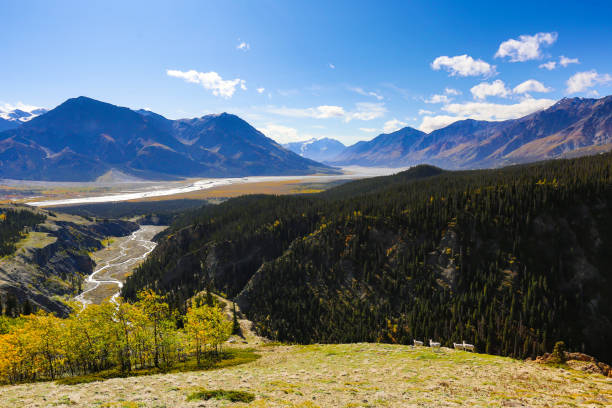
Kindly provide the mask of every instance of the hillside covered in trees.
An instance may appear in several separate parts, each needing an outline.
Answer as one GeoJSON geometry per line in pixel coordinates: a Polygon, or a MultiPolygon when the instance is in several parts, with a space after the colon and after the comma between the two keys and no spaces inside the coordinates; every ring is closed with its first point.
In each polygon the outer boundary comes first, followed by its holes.
{"type": "Polygon", "coordinates": [[[407,343],[414,339],[436,339],[447,345],[464,340],[475,344],[479,351],[523,358],[535,356],[551,350],[555,341],[563,339],[571,350],[586,352],[610,363],[612,352],[606,345],[612,344],[612,272],[610,267],[612,238],[612,154],[556,161],[492,170],[450,172],[423,165],[396,175],[348,183],[317,195],[281,197],[269,196],[240,197],[178,217],[151,255],[126,282],[122,294],[128,299],[136,299],[136,293],[146,287],[168,296],[169,306],[184,313],[187,299],[207,286],[234,297],[262,334],[278,340],[304,343],[371,341],[407,343]]]}

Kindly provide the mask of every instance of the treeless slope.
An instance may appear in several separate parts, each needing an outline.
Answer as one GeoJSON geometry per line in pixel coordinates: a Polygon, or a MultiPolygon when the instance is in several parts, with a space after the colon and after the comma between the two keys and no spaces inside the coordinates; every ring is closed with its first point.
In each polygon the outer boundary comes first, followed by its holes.
{"type": "Polygon", "coordinates": [[[51,382],[0,387],[0,406],[23,407],[69,406],[76,407],[167,407],[226,406],[228,402],[215,400],[186,402],[186,396],[201,388],[249,391],[257,397],[250,405],[243,404],[234,406],[269,407],[350,407],[479,406],[606,406],[612,401],[612,380],[603,376],[570,369],[562,369],[500,357],[445,349],[435,353],[426,348],[414,348],[407,346],[362,343],[345,345],[261,346],[258,351],[263,357],[252,363],[218,370],[125,378],[72,386],[62,386],[51,382]]]}

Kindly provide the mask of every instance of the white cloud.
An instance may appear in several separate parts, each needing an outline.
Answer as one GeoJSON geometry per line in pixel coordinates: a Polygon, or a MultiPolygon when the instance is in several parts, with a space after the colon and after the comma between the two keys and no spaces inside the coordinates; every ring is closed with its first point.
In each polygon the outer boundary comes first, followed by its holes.
{"type": "Polygon", "coordinates": [[[475,99],[484,100],[488,96],[508,97],[511,92],[506,86],[503,81],[498,79],[490,83],[484,82],[477,85],[471,88],[470,91],[475,99]]]}
{"type": "Polygon", "coordinates": [[[379,130],[376,128],[360,128],[358,129],[364,132],[371,133],[376,132],[379,130]]]}
{"type": "Polygon", "coordinates": [[[200,84],[206,89],[212,91],[213,95],[222,97],[227,99],[232,97],[238,86],[243,90],[246,90],[246,81],[238,78],[231,80],[223,80],[219,74],[213,71],[204,73],[193,70],[186,71],[174,70],[167,70],[167,75],[173,77],[184,79],[186,82],[200,84]]]}
{"type": "Polygon", "coordinates": [[[348,113],[345,119],[347,122],[353,119],[362,120],[366,121],[375,119],[383,116],[387,111],[383,103],[374,103],[362,102],[356,104],[356,110],[348,113]]]}
{"type": "Polygon", "coordinates": [[[261,87],[259,88],[257,88],[256,91],[260,94],[262,94],[265,90],[265,88],[261,87]]]}
{"type": "Polygon", "coordinates": [[[48,110],[41,107],[30,105],[24,104],[21,102],[17,102],[16,104],[12,104],[8,103],[0,104],[0,118],[8,120],[16,120],[22,122],[26,122],[41,114],[46,112],[48,110]],[[20,117],[16,117],[10,114],[17,110],[22,111],[28,114],[20,117]]]}
{"type": "Polygon", "coordinates": [[[273,139],[279,143],[285,143],[301,141],[301,139],[297,130],[297,129],[281,125],[272,124],[268,124],[266,127],[258,129],[267,136],[273,139]]]}
{"type": "Polygon", "coordinates": [[[308,118],[323,119],[335,117],[344,117],[346,113],[342,107],[330,105],[323,105],[313,108],[290,108],[282,107],[278,108],[274,107],[270,108],[269,112],[283,116],[303,118],[308,118]]]}
{"type": "Polygon", "coordinates": [[[566,67],[571,64],[579,64],[579,62],[578,58],[569,58],[562,55],[559,59],[559,64],[564,67],[566,67]]]}
{"type": "Polygon", "coordinates": [[[244,51],[248,51],[250,48],[250,44],[247,43],[243,41],[242,41],[237,45],[236,49],[244,51]]]}
{"type": "Polygon", "coordinates": [[[358,87],[349,87],[348,89],[357,93],[364,96],[370,96],[374,97],[379,100],[384,100],[383,96],[375,92],[371,91],[366,91],[362,88],[358,87]]]}
{"type": "Polygon", "coordinates": [[[444,69],[450,73],[450,76],[490,76],[495,74],[495,67],[480,59],[474,60],[471,56],[464,54],[465,55],[453,56],[455,57],[441,56],[437,57],[431,64],[432,69],[437,70],[444,69]]]}
{"type": "Polygon", "coordinates": [[[331,69],[335,69],[336,67],[334,64],[330,63],[329,62],[328,67],[331,69]]]}
{"type": "Polygon", "coordinates": [[[542,53],[541,46],[554,44],[558,36],[554,31],[549,33],[538,33],[534,35],[522,35],[517,39],[510,39],[501,43],[495,57],[503,58],[508,57],[511,62],[522,62],[542,58],[542,53]]]}
{"type": "Polygon", "coordinates": [[[325,119],[330,118],[343,118],[347,123],[353,119],[366,121],[375,119],[383,116],[387,111],[383,103],[371,103],[364,102],[356,104],[355,110],[351,111],[346,111],[343,107],[331,105],[324,105],[316,107],[306,108],[296,108],[278,107],[272,106],[267,108],[267,111],[274,114],[291,117],[304,118],[325,119]]]}
{"type": "Polygon", "coordinates": [[[518,85],[513,89],[513,93],[518,94],[526,94],[529,92],[535,92],[546,93],[552,91],[552,89],[546,86],[538,81],[533,79],[529,79],[518,85]]]}
{"type": "Polygon", "coordinates": [[[449,95],[458,96],[456,95],[461,95],[461,91],[457,90],[453,88],[447,88],[449,87],[445,88],[445,94],[449,95]]]}
{"type": "Polygon", "coordinates": [[[429,97],[429,98],[424,100],[424,102],[430,104],[445,103],[449,103],[452,99],[450,98],[446,95],[438,94],[434,94],[429,97]]]}
{"type": "Polygon", "coordinates": [[[501,104],[478,102],[471,102],[459,104],[451,104],[441,108],[451,115],[423,116],[419,129],[428,133],[432,131],[446,126],[459,120],[469,119],[495,121],[514,119],[519,118],[540,110],[550,107],[555,101],[551,99],[540,99],[526,98],[518,103],[512,104],[501,104]]]}
{"type": "Polygon", "coordinates": [[[596,85],[605,84],[612,81],[612,77],[608,74],[599,74],[595,69],[590,71],[580,72],[575,74],[568,79],[566,83],[567,87],[567,93],[570,94],[574,93],[583,92],[596,85]]]}
{"type": "Polygon", "coordinates": [[[540,70],[541,69],[554,70],[556,67],[556,62],[554,61],[550,61],[539,65],[540,70]]]}
{"type": "Polygon", "coordinates": [[[442,109],[447,112],[458,116],[481,120],[504,120],[518,118],[549,107],[556,102],[551,99],[541,99],[527,98],[515,104],[500,104],[480,102],[471,102],[460,104],[451,104],[443,107],[442,109]]]}
{"type": "Polygon", "coordinates": [[[418,112],[419,115],[433,115],[434,113],[433,111],[422,109],[421,108],[418,112]]]}
{"type": "Polygon", "coordinates": [[[384,133],[391,133],[400,129],[408,125],[406,123],[394,118],[394,119],[388,121],[384,123],[383,128],[384,133]]]}
{"type": "MultiPolygon", "coordinates": [[[[569,58],[562,55],[559,58],[559,66],[566,67],[571,64],[579,64],[580,62],[578,58],[569,58]]],[[[539,68],[543,68],[549,70],[554,70],[557,66],[557,62],[555,61],[550,61],[539,65],[539,68]]]]}
{"type": "Polygon", "coordinates": [[[26,112],[31,113],[36,110],[45,109],[45,108],[24,104],[22,102],[18,102],[15,104],[5,103],[1,105],[0,106],[0,112],[8,112],[16,110],[20,110],[26,112]]]}
{"type": "Polygon", "coordinates": [[[435,116],[424,116],[420,125],[418,129],[426,133],[429,133],[433,131],[447,126],[459,120],[465,119],[466,118],[456,116],[442,115],[435,116]]]}

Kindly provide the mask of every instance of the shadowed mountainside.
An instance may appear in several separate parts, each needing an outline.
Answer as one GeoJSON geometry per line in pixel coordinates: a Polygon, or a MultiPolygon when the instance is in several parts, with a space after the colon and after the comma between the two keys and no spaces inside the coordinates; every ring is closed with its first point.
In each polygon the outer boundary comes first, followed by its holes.
{"type": "Polygon", "coordinates": [[[336,157],[327,161],[336,165],[388,166],[401,167],[425,163],[436,165],[449,169],[460,169],[494,167],[560,157],[576,152],[581,155],[595,153],[612,148],[612,95],[599,99],[565,98],[547,109],[516,119],[497,122],[478,121],[470,119],[458,121],[450,125],[427,134],[408,127],[389,134],[383,134],[367,142],[360,142],[347,148],[336,157]]]}
{"type": "Polygon", "coordinates": [[[198,118],[173,121],[148,111],[136,111],[83,97],[68,100],[54,109],[27,122],[16,128],[0,133],[0,177],[17,179],[61,181],[91,181],[114,169],[133,176],[150,179],[169,179],[181,177],[237,177],[251,175],[296,175],[318,173],[335,173],[334,169],[288,151],[237,116],[225,113],[198,118]]]}

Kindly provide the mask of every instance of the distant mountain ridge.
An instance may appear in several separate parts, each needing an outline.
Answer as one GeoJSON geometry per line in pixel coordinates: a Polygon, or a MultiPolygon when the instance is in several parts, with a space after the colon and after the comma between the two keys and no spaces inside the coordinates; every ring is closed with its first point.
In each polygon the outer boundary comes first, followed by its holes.
{"type": "Polygon", "coordinates": [[[170,179],[184,177],[240,177],[250,175],[292,175],[337,172],[333,168],[302,157],[285,149],[237,116],[225,113],[192,119],[170,120],[152,112],[143,110],[137,111],[84,97],[79,97],[68,100],[57,107],[15,128],[0,133],[0,178],[59,181],[91,181],[113,170],[132,176],[148,179],[170,179]]]}
{"type": "Polygon", "coordinates": [[[562,157],[573,153],[581,155],[612,149],[612,95],[600,99],[564,98],[549,108],[517,119],[496,122],[480,121],[470,119],[458,121],[450,125],[427,134],[418,130],[408,127],[389,134],[382,134],[370,141],[358,143],[349,147],[328,162],[335,165],[351,165],[401,167],[427,163],[450,169],[496,167],[504,165],[562,157]]]}
{"type": "Polygon", "coordinates": [[[9,109],[0,107],[0,132],[7,130],[13,129],[18,127],[22,124],[38,116],[47,112],[49,110],[42,108],[35,108],[33,107],[29,108],[23,107],[23,109],[16,108],[14,109],[9,109]]]}
{"type": "Polygon", "coordinates": [[[290,150],[299,155],[320,162],[332,159],[342,152],[346,147],[345,145],[336,139],[328,138],[316,139],[315,138],[305,141],[288,143],[281,145],[286,149],[290,150]]]}

